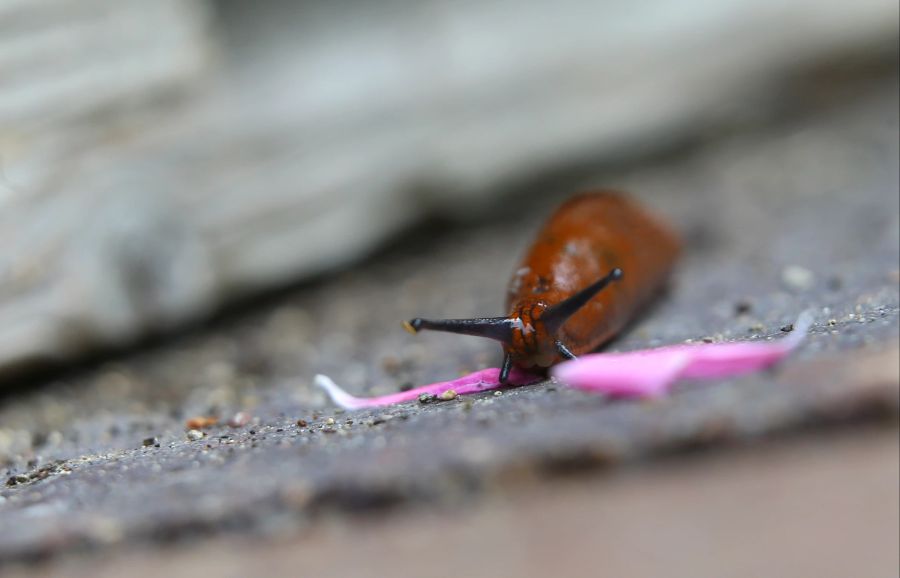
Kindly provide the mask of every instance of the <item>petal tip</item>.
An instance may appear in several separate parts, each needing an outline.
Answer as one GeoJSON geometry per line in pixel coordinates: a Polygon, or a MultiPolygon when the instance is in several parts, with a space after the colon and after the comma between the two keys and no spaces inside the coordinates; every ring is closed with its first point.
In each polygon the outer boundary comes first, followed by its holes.
{"type": "Polygon", "coordinates": [[[322,389],[326,392],[333,403],[345,409],[357,409],[358,404],[354,403],[355,398],[340,387],[328,376],[321,374],[316,374],[313,381],[316,386],[322,389]]]}

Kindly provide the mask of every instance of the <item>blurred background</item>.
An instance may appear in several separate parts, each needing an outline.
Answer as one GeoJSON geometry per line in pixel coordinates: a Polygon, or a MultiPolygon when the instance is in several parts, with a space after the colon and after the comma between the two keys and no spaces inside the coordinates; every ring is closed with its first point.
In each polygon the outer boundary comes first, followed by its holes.
{"type": "Polygon", "coordinates": [[[576,0],[551,6],[523,6],[514,2],[267,2],[264,7],[234,2],[5,1],[0,4],[0,167],[0,371],[37,360],[65,358],[183,324],[231,300],[357,262],[392,237],[432,214],[463,219],[513,200],[528,181],[586,163],[623,162],[674,148],[725,127],[757,123],[798,103],[787,102],[803,74],[834,61],[891,59],[896,54],[896,5],[886,0],[854,2],[652,2],[634,6],[576,0]]]}
{"type": "MultiPolygon", "coordinates": [[[[853,560],[870,561],[871,575],[896,575],[896,550],[879,546],[896,542],[896,470],[897,360],[900,211],[898,204],[898,4],[892,0],[715,0],[526,3],[503,0],[268,1],[0,0],[0,467],[11,481],[0,495],[0,557],[30,574],[33,560],[112,544],[155,545],[159,536],[230,532],[244,521],[289,570],[294,560],[267,537],[308,529],[310,510],[352,508],[353,496],[316,493],[339,480],[358,479],[361,494],[405,503],[464,462],[473,485],[492,487],[500,464],[546,463],[550,456],[596,456],[623,442],[630,460],[663,453],[716,424],[738,440],[850,421],[864,434],[782,449],[760,494],[785,503],[786,528],[807,532],[818,501],[798,507],[777,488],[833,468],[821,452],[832,444],[857,461],[879,503],[846,502],[847,526],[877,533],[853,560]],[[643,411],[662,412],[641,430],[564,426],[596,412],[597,424],[633,411],[571,396],[549,402],[531,390],[501,418],[494,407],[475,405],[468,421],[497,424],[471,444],[455,448],[405,445],[460,426],[444,415],[405,414],[390,427],[314,443],[312,464],[285,466],[289,427],[326,418],[329,405],[309,384],[312,373],[326,371],[355,392],[382,393],[495,364],[497,352],[483,343],[428,336],[414,342],[395,329],[406,317],[500,315],[506,278],[546,211],[576,190],[596,186],[627,187],[684,231],[689,253],[670,296],[615,347],[630,348],[687,340],[773,337],[804,308],[815,307],[818,326],[795,380],[809,387],[793,399],[770,376],[723,391],[747,391],[758,412],[713,395],[643,411]],[[184,440],[184,420],[199,414],[227,418],[243,411],[257,421],[227,430],[237,443],[271,448],[247,463],[197,461],[201,451],[184,440]],[[405,462],[390,451],[436,456],[426,479],[420,462],[405,462]],[[375,462],[358,472],[346,465],[361,447],[375,462]],[[405,490],[383,497],[388,470],[405,490]],[[123,460],[144,486],[111,465],[123,460]],[[156,463],[143,445],[172,454],[156,463]],[[541,433],[559,422],[562,433],[549,441],[541,433]],[[254,436],[269,426],[269,446],[254,436]],[[537,422],[521,417],[532,403],[537,422]],[[98,471],[112,472],[98,487],[98,471]]],[[[644,495],[603,481],[637,503],[678,497],[692,474],[677,473],[634,475],[644,495]]],[[[368,545],[369,553],[403,550],[341,525],[309,541],[333,557],[346,541],[368,545]]],[[[573,504],[543,503],[549,520],[591,505],[625,524],[631,514],[589,501],[593,486],[579,478],[573,504]]],[[[394,522],[396,535],[421,532],[429,552],[454,532],[431,520],[394,522]]],[[[522,524],[493,500],[498,517],[465,522],[503,533],[522,524]]],[[[797,561],[795,576],[819,567],[772,541],[773,558],[797,561]]],[[[720,563],[707,561],[709,571],[745,561],[741,550],[725,548],[720,563]]],[[[753,453],[719,476],[737,482],[758,456],[753,453]]],[[[477,557],[486,576],[503,570],[489,552],[477,557]]],[[[213,550],[181,554],[203,566],[223,551],[213,550]]],[[[672,560],[697,563],[699,539],[672,560]]],[[[835,493],[859,480],[831,477],[835,493]]],[[[610,569],[655,572],[618,560],[610,569]]],[[[734,575],[757,575],[763,566],[749,566],[734,575]]],[[[555,486],[539,487],[533,494],[543,500],[555,486]]]]}

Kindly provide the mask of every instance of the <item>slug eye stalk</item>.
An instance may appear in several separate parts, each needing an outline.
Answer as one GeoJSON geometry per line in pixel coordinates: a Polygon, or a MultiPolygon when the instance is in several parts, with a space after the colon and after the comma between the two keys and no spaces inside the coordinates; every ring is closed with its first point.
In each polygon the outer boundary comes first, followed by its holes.
{"type": "Polygon", "coordinates": [[[515,320],[505,317],[492,317],[488,318],[456,319],[433,320],[416,318],[404,323],[404,327],[410,332],[415,334],[424,329],[428,330],[460,334],[489,338],[504,343],[511,343],[513,327],[517,324],[515,320]]]}
{"type": "Polygon", "coordinates": [[[551,335],[555,335],[565,322],[582,308],[596,295],[614,281],[620,281],[623,277],[622,269],[614,268],[607,275],[563,301],[551,306],[542,313],[541,319],[546,329],[551,335]]]}

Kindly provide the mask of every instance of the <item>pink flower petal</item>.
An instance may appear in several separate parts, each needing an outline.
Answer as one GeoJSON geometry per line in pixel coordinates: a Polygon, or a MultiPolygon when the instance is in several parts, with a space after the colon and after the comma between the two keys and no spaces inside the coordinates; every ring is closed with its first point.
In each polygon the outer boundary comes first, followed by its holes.
{"type": "MultiPolygon", "coordinates": [[[[449,390],[455,391],[458,395],[462,395],[495,389],[501,387],[499,380],[500,368],[489,368],[452,380],[430,384],[406,391],[377,397],[365,398],[352,396],[336,384],[328,377],[320,374],[315,376],[314,383],[326,391],[334,403],[345,409],[351,410],[384,406],[417,400],[420,395],[427,394],[438,396],[449,390]]],[[[523,385],[537,381],[542,378],[515,368],[510,373],[507,385],[523,385]]]]}
{"type": "MultiPolygon", "coordinates": [[[[769,367],[784,358],[803,340],[812,322],[811,316],[805,312],[799,317],[792,334],[776,342],[677,345],[623,353],[607,353],[589,354],[553,367],[550,374],[566,384],[577,388],[617,396],[654,397],[664,395],[678,379],[712,379],[744,374],[769,367]]],[[[500,388],[498,368],[489,368],[453,380],[431,384],[403,392],[378,397],[364,398],[352,396],[324,375],[316,375],[314,383],[328,393],[334,403],[349,410],[384,406],[416,400],[422,394],[439,395],[448,390],[454,390],[459,396],[500,388]]],[[[508,385],[523,385],[540,380],[539,376],[514,368],[509,377],[508,385]]]]}
{"type": "Polygon", "coordinates": [[[658,350],[644,350],[627,353],[604,353],[584,355],[574,360],[562,363],[552,368],[551,375],[570,387],[618,396],[632,396],[653,397],[665,394],[669,384],[678,378],[692,362],[689,352],[672,349],[668,351],[658,350]]]}
{"type": "Polygon", "coordinates": [[[574,387],[611,395],[649,397],[663,395],[679,379],[710,379],[744,374],[766,368],[783,359],[802,341],[812,322],[810,315],[804,313],[796,322],[794,332],[789,336],[774,343],[739,343],[680,345],[623,353],[604,353],[584,355],[575,360],[562,363],[552,368],[551,374],[562,382],[574,387]]]}

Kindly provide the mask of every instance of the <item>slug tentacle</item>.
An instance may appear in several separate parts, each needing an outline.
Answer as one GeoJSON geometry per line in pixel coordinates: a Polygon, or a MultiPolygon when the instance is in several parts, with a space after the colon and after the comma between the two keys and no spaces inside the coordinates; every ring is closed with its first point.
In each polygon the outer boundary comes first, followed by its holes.
{"type": "Polygon", "coordinates": [[[561,356],[568,360],[572,360],[577,359],[577,356],[570,351],[559,339],[555,343],[557,350],[561,356]]]}
{"type": "Polygon", "coordinates": [[[512,357],[508,354],[504,356],[503,363],[499,375],[499,382],[502,384],[506,384],[508,380],[509,375],[512,368],[512,357]]]}
{"type": "Polygon", "coordinates": [[[612,282],[621,280],[624,276],[621,269],[615,268],[602,278],[570,297],[546,309],[541,317],[545,327],[550,334],[555,334],[567,320],[580,310],[595,296],[612,282]]]}
{"type": "Polygon", "coordinates": [[[512,339],[512,332],[516,324],[514,320],[504,317],[491,317],[489,318],[451,319],[432,320],[416,318],[404,323],[404,327],[411,333],[417,333],[423,329],[428,330],[490,338],[508,344],[512,339]]]}

